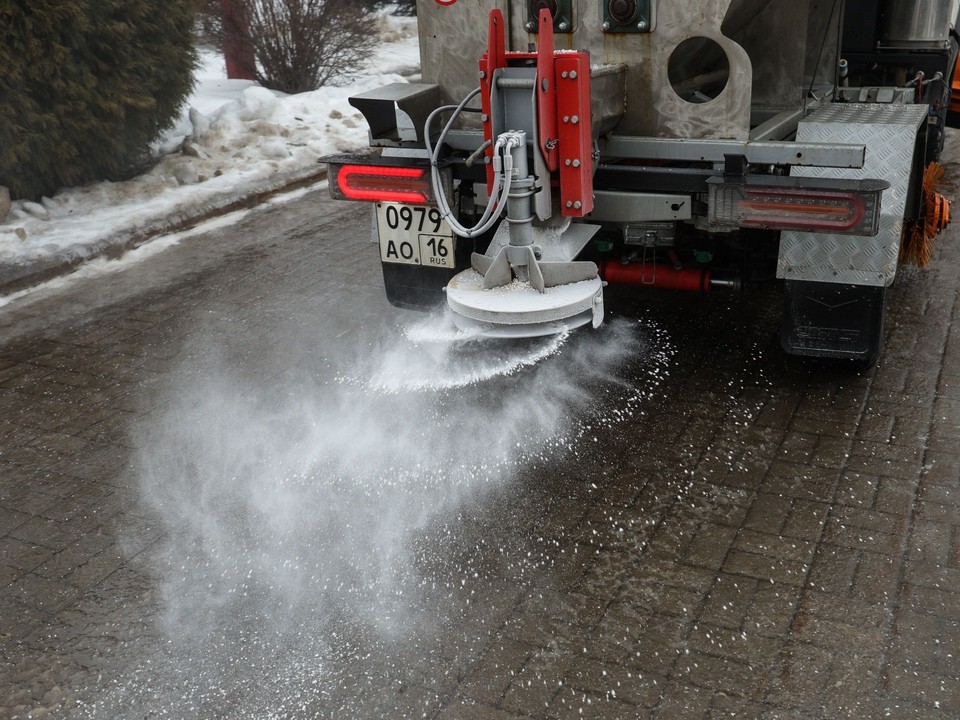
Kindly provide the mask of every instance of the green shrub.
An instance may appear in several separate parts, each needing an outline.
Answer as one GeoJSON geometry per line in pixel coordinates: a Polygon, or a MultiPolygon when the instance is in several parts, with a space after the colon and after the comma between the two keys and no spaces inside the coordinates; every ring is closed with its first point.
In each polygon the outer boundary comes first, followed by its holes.
{"type": "Polygon", "coordinates": [[[35,198],[61,187],[81,184],[96,179],[120,179],[148,157],[150,145],[173,122],[192,87],[196,56],[193,43],[197,0],[0,0],[0,22],[4,40],[0,45],[0,185],[8,186],[15,197],[35,198]]]}

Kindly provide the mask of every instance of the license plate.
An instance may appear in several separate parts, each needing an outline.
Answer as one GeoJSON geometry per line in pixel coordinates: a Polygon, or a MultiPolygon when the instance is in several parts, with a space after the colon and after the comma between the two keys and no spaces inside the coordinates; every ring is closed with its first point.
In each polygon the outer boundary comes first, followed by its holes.
{"type": "Polygon", "coordinates": [[[377,220],[381,259],[384,262],[420,265],[431,267],[455,268],[455,238],[452,230],[436,207],[390,203],[377,203],[377,220]]]}

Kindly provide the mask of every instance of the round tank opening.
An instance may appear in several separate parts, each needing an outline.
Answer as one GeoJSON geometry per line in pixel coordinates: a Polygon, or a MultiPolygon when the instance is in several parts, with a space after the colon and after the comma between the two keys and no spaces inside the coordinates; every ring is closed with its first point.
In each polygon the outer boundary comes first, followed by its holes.
{"type": "Polygon", "coordinates": [[[531,16],[538,18],[541,10],[545,9],[549,11],[552,18],[556,19],[558,11],[558,4],[556,0],[534,0],[531,3],[531,16]]]}
{"type": "Polygon", "coordinates": [[[725,88],[729,78],[730,70],[729,61],[723,48],[715,41],[706,37],[693,37],[683,41],[673,50],[668,63],[668,79],[673,89],[683,100],[693,103],[703,103],[715,99],[725,88]]]}
{"type": "Polygon", "coordinates": [[[618,24],[630,24],[636,18],[637,12],[637,5],[636,0],[611,0],[608,7],[608,12],[611,19],[618,24]]]}

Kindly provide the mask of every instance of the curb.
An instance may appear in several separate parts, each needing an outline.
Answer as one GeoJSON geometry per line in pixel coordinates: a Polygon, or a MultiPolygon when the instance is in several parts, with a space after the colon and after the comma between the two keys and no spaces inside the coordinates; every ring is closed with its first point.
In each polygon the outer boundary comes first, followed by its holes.
{"type": "Polygon", "coordinates": [[[82,250],[69,249],[25,266],[0,266],[0,298],[25,290],[58,277],[67,275],[86,262],[101,257],[115,259],[159,236],[187,230],[201,223],[235,211],[253,208],[276,196],[312,185],[327,178],[326,164],[319,169],[287,173],[244,193],[226,193],[208,205],[192,208],[188,211],[176,212],[135,228],[125,229],[103,238],[82,250]]]}

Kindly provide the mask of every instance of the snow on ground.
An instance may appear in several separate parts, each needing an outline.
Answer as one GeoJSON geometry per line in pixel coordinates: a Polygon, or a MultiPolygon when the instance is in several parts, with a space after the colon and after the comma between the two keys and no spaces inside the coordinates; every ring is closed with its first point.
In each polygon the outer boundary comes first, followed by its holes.
{"type": "Polygon", "coordinates": [[[393,82],[402,82],[419,71],[416,19],[383,14],[379,20],[382,43],[364,68],[338,86],[292,96],[267,90],[252,82],[226,79],[222,55],[210,49],[202,49],[196,89],[185,105],[183,116],[157,145],[158,165],[143,175],[124,182],[99,182],[84,187],[64,189],[38,203],[16,201],[10,214],[0,225],[0,265],[27,265],[66,253],[86,258],[94,246],[116,233],[131,233],[170,216],[184,216],[215,204],[220,197],[251,192],[284,176],[319,168],[318,156],[367,147],[367,126],[362,117],[346,100],[350,95],[393,82]]]}

